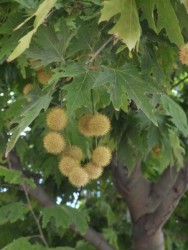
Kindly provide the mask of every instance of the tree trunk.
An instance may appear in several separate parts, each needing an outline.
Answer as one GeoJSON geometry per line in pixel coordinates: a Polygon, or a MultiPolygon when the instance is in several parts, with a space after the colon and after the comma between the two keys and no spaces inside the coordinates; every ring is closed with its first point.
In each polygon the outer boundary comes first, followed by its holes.
{"type": "MultiPolygon", "coordinates": [[[[140,233],[140,231],[137,227],[133,227],[133,249],[136,250],[163,250],[165,249],[164,245],[164,241],[163,234],[162,230],[158,230],[158,231],[151,235],[147,235],[149,234],[147,232],[143,233],[140,233]]],[[[142,226],[144,227],[144,225],[139,225],[142,226]]],[[[142,231],[143,231],[143,229],[141,230],[142,231]]]]}
{"type": "Polygon", "coordinates": [[[165,247],[162,229],[165,223],[166,223],[173,212],[182,196],[187,189],[188,177],[188,167],[186,164],[179,172],[176,167],[169,167],[162,173],[157,182],[149,182],[143,175],[141,169],[141,164],[138,163],[134,168],[130,174],[128,174],[127,168],[121,163],[116,160],[112,162],[112,174],[114,183],[117,189],[122,196],[130,212],[133,228],[133,250],[164,250],[165,247]]]}

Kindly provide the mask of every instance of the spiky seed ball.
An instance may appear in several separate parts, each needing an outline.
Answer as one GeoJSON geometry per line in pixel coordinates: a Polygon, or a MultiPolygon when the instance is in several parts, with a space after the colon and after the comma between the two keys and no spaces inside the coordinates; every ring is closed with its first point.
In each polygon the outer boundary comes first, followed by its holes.
{"type": "Polygon", "coordinates": [[[92,162],[88,162],[90,163],[86,164],[85,168],[84,168],[87,173],[89,177],[89,179],[90,179],[94,180],[99,178],[102,174],[103,170],[104,169],[98,166],[92,162]]]}
{"type": "Polygon", "coordinates": [[[98,114],[94,115],[89,121],[89,125],[88,123],[89,130],[93,136],[103,136],[107,134],[110,130],[110,126],[111,127],[109,118],[105,115],[101,114],[98,114]]]}
{"type": "Polygon", "coordinates": [[[86,114],[82,116],[79,120],[78,124],[78,128],[81,134],[82,134],[87,137],[92,136],[91,131],[89,129],[89,122],[93,116],[94,115],[88,114],[86,114]]]}
{"type": "Polygon", "coordinates": [[[49,132],[43,139],[44,148],[45,148],[48,153],[54,154],[56,155],[62,152],[65,147],[66,144],[64,139],[62,135],[56,132],[49,132]]]}
{"type": "Polygon", "coordinates": [[[96,165],[100,167],[104,167],[108,165],[110,163],[112,156],[111,150],[108,147],[104,146],[99,146],[97,147],[96,147],[92,154],[92,160],[96,165]]]}
{"type": "Polygon", "coordinates": [[[72,185],[76,187],[80,187],[84,186],[88,183],[89,179],[88,175],[84,169],[80,167],[77,167],[73,168],[71,172],[69,174],[69,180],[72,185]]]}
{"type": "Polygon", "coordinates": [[[80,162],[83,160],[84,155],[82,149],[80,147],[73,145],[73,146],[66,148],[64,152],[63,150],[63,154],[66,156],[69,156],[80,162]]]}
{"type": "Polygon", "coordinates": [[[179,58],[182,64],[188,65],[188,44],[183,45],[180,49],[179,54],[179,58]]]}
{"type": "Polygon", "coordinates": [[[59,168],[60,172],[66,176],[69,176],[69,174],[72,170],[72,169],[76,167],[80,167],[79,162],[72,158],[68,156],[63,156],[60,161],[59,164],[59,168]]]}
{"type": "Polygon", "coordinates": [[[47,124],[50,129],[58,131],[64,129],[67,124],[67,116],[65,112],[62,108],[56,107],[57,108],[52,108],[50,112],[47,114],[46,121],[47,124]]]}
{"type": "Polygon", "coordinates": [[[34,88],[34,85],[30,83],[29,83],[25,85],[23,89],[23,93],[24,95],[28,95],[30,91],[31,92],[34,88]]]}
{"type": "Polygon", "coordinates": [[[52,74],[50,71],[47,72],[43,70],[41,70],[37,72],[37,78],[39,82],[39,83],[44,84],[46,84],[49,80],[51,78],[52,74]]]}

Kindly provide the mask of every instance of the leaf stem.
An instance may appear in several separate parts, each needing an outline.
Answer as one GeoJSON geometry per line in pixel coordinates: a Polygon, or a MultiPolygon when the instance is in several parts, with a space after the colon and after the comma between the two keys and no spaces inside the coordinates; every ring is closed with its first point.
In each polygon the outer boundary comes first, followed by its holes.
{"type": "Polygon", "coordinates": [[[22,185],[25,195],[28,205],[29,208],[38,228],[39,234],[40,234],[40,238],[41,238],[44,244],[48,249],[49,247],[49,246],[46,240],[44,235],[39,221],[32,207],[30,199],[28,194],[27,189],[24,183],[22,185]]]}
{"type": "Polygon", "coordinates": [[[114,38],[113,36],[111,37],[99,48],[89,60],[84,64],[89,65],[90,65],[101,52],[114,38]]]}
{"type": "Polygon", "coordinates": [[[186,80],[187,78],[188,80],[188,76],[185,77],[177,82],[177,83],[172,86],[172,88],[176,87],[186,80]]]}

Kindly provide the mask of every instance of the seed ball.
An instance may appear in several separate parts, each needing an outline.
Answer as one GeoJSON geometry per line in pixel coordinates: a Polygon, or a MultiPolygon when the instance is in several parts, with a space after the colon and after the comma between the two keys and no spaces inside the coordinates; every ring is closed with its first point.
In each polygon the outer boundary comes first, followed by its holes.
{"type": "Polygon", "coordinates": [[[89,122],[93,116],[94,115],[88,114],[86,114],[82,116],[79,120],[78,124],[78,128],[81,134],[82,134],[87,137],[88,137],[92,136],[91,131],[89,129],[89,122]]]}
{"type": "Polygon", "coordinates": [[[96,165],[100,167],[104,167],[108,165],[110,163],[112,156],[111,150],[107,147],[103,146],[99,146],[93,151],[92,156],[92,160],[96,165]]]}
{"type": "Polygon", "coordinates": [[[69,147],[64,150],[63,153],[65,156],[69,156],[76,160],[80,162],[83,160],[84,156],[82,149],[79,147],[74,145],[74,146],[69,147]]]}
{"type": "Polygon", "coordinates": [[[183,45],[180,49],[179,54],[179,58],[182,64],[188,65],[188,44],[183,45]]]}
{"type": "Polygon", "coordinates": [[[80,167],[77,167],[73,168],[71,172],[69,174],[69,180],[72,185],[76,187],[80,187],[85,186],[88,182],[89,180],[88,175],[84,169],[80,167]]]}
{"type": "Polygon", "coordinates": [[[72,158],[68,156],[63,156],[60,161],[59,164],[59,168],[60,172],[66,176],[70,176],[69,175],[73,168],[78,167],[80,167],[79,162],[72,158]]]}
{"type": "Polygon", "coordinates": [[[29,83],[25,85],[23,89],[23,93],[24,95],[28,95],[34,88],[34,85],[30,83],[29,83]]]}
{"type": "Polygon", "coordinates": [[[102,136],[106,135],[110,130],[110,126],[111,127],[109,118],[105,115],[101,114],[98,114],[94,115],[89,121],[89,125],[88,123],[89,131],[90,129],[92,135],[97,136],[102,136]]]}
{"type": "Polygon", "coordinates": [[[54,154],[56,155],[62,152],[65,147],[66,144],[64,139],[63,136],[56,132],[49,132],[43,139],[44,148],[45,148],[48,153],[54,154]]]}
{"type": "Polygon", "coordinates": [[[89,179],[90,179],[94,180],[99,178],[102,174],[103,170],[104,169],[98,166],[92,162],[88,162],[90,163],[86,164],[85,168],[84,168],[87,173],[89,177],[89,179]]]}
{"type": "Polygon", "coordinates": [[[37,72],[37,78],[38,82],[42,84],[46,84],[49,80],[51,78],[52,74],[50,71],[47,72],[43,70],[41,70],[37,72]]]}
{"type": "Polygon", "coordinates": [[[52,109],[51,110],[47,115],[46,120],[47,125],[50,129],[58,131],[64,129],[67,124],[67,116],[65,112],[62,108],[57,107],[52,109]]]}

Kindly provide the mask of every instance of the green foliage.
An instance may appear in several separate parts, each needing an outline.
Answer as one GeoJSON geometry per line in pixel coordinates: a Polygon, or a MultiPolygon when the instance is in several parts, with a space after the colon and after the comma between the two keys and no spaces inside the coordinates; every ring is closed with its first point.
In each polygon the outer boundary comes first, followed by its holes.
{"type": "Polygon", "coordinates": [[[93,86],[94,82],[94,74],[93,72],[88,70],[89,69],[85,69],[79,65],[72,65],[69,67],[65,68],[65,70],[61,75],[61,76],[66,77],[74,77],[72,82],[71,83],[71,84],[66,85],[62,88],[68,93],[65,94],[67,111],[68,115],[71,116],[75,110],[76,111],[79,108],[87,105],[92,102],[91,101],[91,90],[93,86]]]}
{"type": "Polygon", "coordinates": [[[18,29],[21,27],[33,17],[35,16],[35,19],[33,25],[34,28],[19,40],[19,44],[18,45],[7,59],[9,62],[13,60],[19,56],[29,47],[31,40],[31,39],[36,32],[38,28],[43,22],[50,10],[52,9],[56,2],[56,0],[43,0],[45,1],[41,4],[39,6],[35,13],[29,17],[23,22],[18,26],[15,28],[18,29]]]}
{"type": "Polygon", "coordinates": [[[8,222],[13,223],[18,220],[24,220],[24,216],[28,209],[27,208],[24,203],[18,202],[14,202],[16,203],[9,204],[1,207],[0,210],[0,225],[6,224],[8,222]]]}
{"type": "Polygon", "coordinates": [[[102,9],[101,12],[100,22],[105,21],[109,21],[111,17],[116,16],[114,15],[120,14],[120,16],[113,28],[109,31],[110,34],[114,34],[118,39],[122,39],[125,44],[126,42],[126,44],[130,51],[134,48],[139,41],[141,33],[141,29],[139,21],[137,8],[134,0],[131,1],[127,0],[118,0],[114,1],[110,0],[112,1],[105,1],[102,9]]]}
{"type": "Polygon", "coordinates": [[[0,169],[0,176],[3,176],[4,177],[6,182],[13,184],[18,184],[22,183],[22,179],[20,171],[17,170],[7,169],[5,167],[1,166],[0,169]]]}
{"type": "Polygon", "coordinates": [[[30,243],[27,238],[21,237],[23,238],[20,238],[16,240],[12,243],[11,243],[3,248],[2,250],[26,250],[24,249],[31,250],[43,250],[47,249],[52,250],[73,250],[73,248],[69,247],[63,247],[51,248],[47,248],[37,244],[30,244],[30,243]]]}
{"type": "Polygon", "coordinates": [[[126,64],[121,67],[116,69],[103,67],[104,69],[96,80],[94,86],[100,86],[109,83],[109,86],[107,86],[107,90],[110,95],[114,108],[118,109],[125,105],[122,102],[123,97],[128,96],[129,100],[133,100],[137,106],[137,108],[142,110],[147,116],[150,119],[156,124],[157,122],[152,110],[153,109],[151,99],[146,96],[150,93],[154,94],[158,94],[162,93],[160,86],[152,82],[151,83],[143,79],[140,75],[137,69],[134,65],[130,64],[126,64]]]}
{"type": "Polygon", "coordinates": [[[185,113],[180,106],[167,96],[162,96],[161,99],[162,103],[167,115],[171,116],[171,119],[174,124],[185,137],[188,135],[188,129],[187,118],[185,113]]]}
{"type": "Polygon", "coordinates": [[[106,240],[108,240],[109,243],[110,241],[110,243],[114,248],[115,249],[117,250],[118,248],[117,240],[117,236],[115,232],[112,228],[108,227],[109,228],[104,228],[103,230],[103,234],[106,240]]]}
{"type": "Polygon", "coordinates": [[[20,135],[23,130],[32,123],[32,122],[40,113],[42,109],[46,110],[48,107],[50,103],[52,97],[51,97],[54,91],[54,84],[50,85],[40,93],[40,92],[33,96],[33,99],[31,103],[26,106],[27,107],[22,110],[21,109],[20,115],[15,122],[19,124],[14,128],[13,127],[12,132],[13,134],[8,143],[6,153],[10,152],[14,146],[20,135]],[[19,123],[18,122],[18,120],[20,120],[19,123]]]}
{"type": "Polygon", "coordinates": [[[32,179],[23,178],[23,177],[20,171],[11,169],[8,169],[2,166],[0,166],[0,176],[4,177],[4,181],[11,184],[24,184],[25,182],[30,185],[30,186],[34,188],[35,186],[35,185],[32,179]]]}
{"type": "Polygon", "coordinates": [[[176,44],[177,46],[181,46],[183,43],[183,38],[179,24],[178,18],[172,5],[170,0],[163,0],[159,1],[153,0],[149,1],[149,3],[145,0],[139,0],[138,2],[138,6],[142,8],[143,14],[142,14],[144,19],[147,19],[149,26],[157,33],[162,32],[160,31],[164,28],[166,30],[168,37],[171,42],[176,44]],[[156,21],[156,17],[154,13],[156,7],[158,15],[157,20],[157,24],[156,21]]]}
{"type": "Polygon", "coordinates": [[[65,229],[69,227],[73,224],[76,226],[76,230],[77,230],[81,233],[85,233],[88,227],[87,220],[88,222],[88,218],[86,213],[70,207],[66,206],[56,206],[52,207],[51,207],[43,209],[43,227],[47,227],[47,225],[51,220],[53,218],[55,226],[58,228],[65,229]]]}

